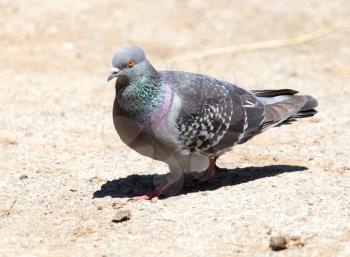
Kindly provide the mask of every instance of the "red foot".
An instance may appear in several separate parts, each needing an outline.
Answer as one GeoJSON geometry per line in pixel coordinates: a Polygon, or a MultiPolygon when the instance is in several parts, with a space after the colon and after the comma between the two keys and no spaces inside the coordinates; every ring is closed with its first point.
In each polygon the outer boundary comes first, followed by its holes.
{"type": "Polygon", "coordinates": [[[152,196],[152,194],[148,195],[143,195],[134,197],[131,199],[136,201],[143,200],[151,200],[155,202],[158,201],[158,197],[156,196],[152,196]]]}
{"type": "Polygon", "coordinates": [[[199,183],[203,183],[208,181],[210,179],[215,175],[216,166],[215,163],[216,159],[210,159],[209,162],[209,166],[203,173],[199,179],[199,183]]]}
{"type": "Polygon", "coordinates": [[[166,181],[153,192],[149,194],[138,196],[131,198],[134,200],[153,200],[157,201],[159,197],[172,183],[168,181],[166,181]]]}
{"type": "Polygon", "coordinates": [[[228,170],[225,168],[221,168],[216,165],[216,161],[218,157],[214,157],[209,159],[209,167],[204,171],[199,180],[199,183],[203,183],[207,181],[212,178],[215,174],[215,172],[225,172],[228,170]]]}

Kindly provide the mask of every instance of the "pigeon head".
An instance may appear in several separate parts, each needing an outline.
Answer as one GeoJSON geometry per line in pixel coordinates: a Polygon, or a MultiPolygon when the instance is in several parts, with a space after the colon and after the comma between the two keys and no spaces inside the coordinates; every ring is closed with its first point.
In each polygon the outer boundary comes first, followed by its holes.
{"type": "Polygon", "coordinates": [[[125,47],[118,50],[114,55],[112,61],[112,68],[107,80],[107,82],[117,77],[124,77],[130,79],[141,75],[151,67],[150,63],[146,59],[144,51],[138,46],[128,46],[130,47],[125,47]]]}

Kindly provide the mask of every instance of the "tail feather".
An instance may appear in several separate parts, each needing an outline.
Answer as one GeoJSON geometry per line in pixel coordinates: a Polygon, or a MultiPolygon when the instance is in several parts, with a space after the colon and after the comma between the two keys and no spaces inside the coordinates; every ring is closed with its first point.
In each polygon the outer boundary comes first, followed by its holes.
{"type": "Polygon", "coordinates": [[[317,112],[315,109],[318,104],[316,99],[310,96],[300,95],[295,95],[299,92],[293,90],[287,89],[280,90],[256,90],[252,92],[265,104],[265,120],[263,124],[263,130],[273,127],[291,123],[295,121],[300,118],[310,117],[316,114],[317,112]]]}
{"type": "Polygon", "coordinates": [[[302,111],[301,111],[294,115],[293,118],[304,118],[313,116],[318,112],[314,109],[310,109],[312,110],[302,111]]]}
{"type": "Polygon", "coordinates": [[[261,97],[271,97],[283,95],[294,95],[298,93],[299,92],[291,89],[279,89],[277,90],[252,90],[252,91],[256,96],[261,97]]]}
{"type": "Polygon", "coordinates": [[[308,99],[307,100],[306,104],[302,107],[301,112],[306,111],[312,110],[318,106],[318,103],[316,99],[311,96],[304,96],[308,99]]]}

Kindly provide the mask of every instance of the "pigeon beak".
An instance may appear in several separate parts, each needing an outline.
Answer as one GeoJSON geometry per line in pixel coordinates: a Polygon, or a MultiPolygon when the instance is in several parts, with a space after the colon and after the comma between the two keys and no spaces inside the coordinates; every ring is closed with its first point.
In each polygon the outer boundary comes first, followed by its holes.
{"type": "Polygon", "coordinates": [[[118,76],[118,74],[120,70],[118,68],[112,67],[111,71],[107,79],[107,81],[109,81],[113,79],[118,76]]]}

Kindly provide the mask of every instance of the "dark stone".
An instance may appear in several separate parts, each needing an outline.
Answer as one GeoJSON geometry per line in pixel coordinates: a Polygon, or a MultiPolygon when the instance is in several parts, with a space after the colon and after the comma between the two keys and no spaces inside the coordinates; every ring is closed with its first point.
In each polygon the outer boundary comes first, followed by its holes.
{"type": "Polygon", "coordinates": [[[283,250],[286,249],[287,241],[285,237],[283,236],[274,236],[270,238],[270,248],[275,251],[283,250]]]}

